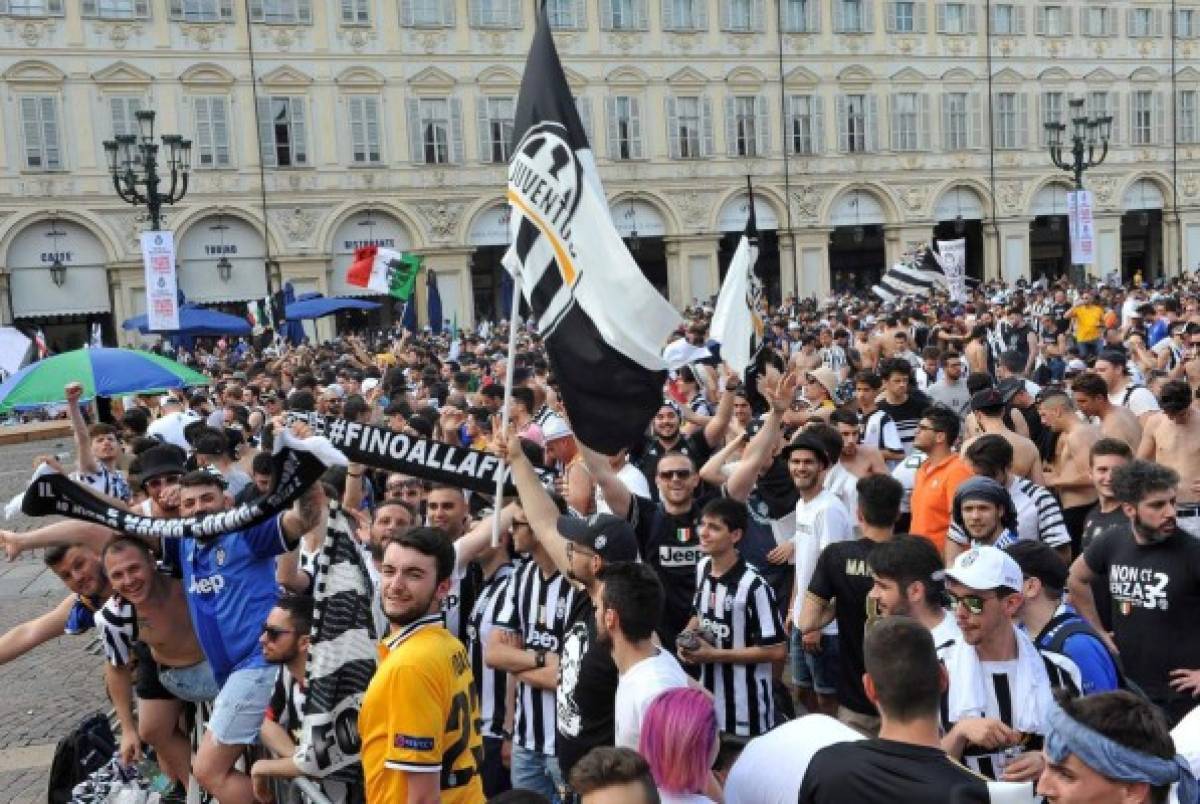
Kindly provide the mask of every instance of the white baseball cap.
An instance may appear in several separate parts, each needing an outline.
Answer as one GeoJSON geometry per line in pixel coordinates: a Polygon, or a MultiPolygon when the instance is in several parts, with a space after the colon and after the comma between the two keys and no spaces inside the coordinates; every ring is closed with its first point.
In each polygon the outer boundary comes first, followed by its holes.
{"type": "Polygon", "coordinates": [[[989,545],[977,546],[957,556],[953,565],[944,572],[946,578],[951,579],[972,589],[982,591],[1004,587],[1019,591],[1023,585],[1024,576],[1017,562],[1003,550],[989,545]]]}
{"type": "Polygon", "coordinates": [[[546,422],[542,425],[542,430],[545,441],[549,441],[568,437],[573,435],[571,428],[563,417],[557,415],[553,415],[548,418],[546,422]]]}

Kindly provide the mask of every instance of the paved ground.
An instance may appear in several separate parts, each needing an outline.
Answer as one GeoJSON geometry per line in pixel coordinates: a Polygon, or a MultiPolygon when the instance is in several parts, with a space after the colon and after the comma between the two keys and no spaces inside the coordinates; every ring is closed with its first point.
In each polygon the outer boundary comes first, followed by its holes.
{"type": "MultiPolygon", "coordinates": [[[[102,658],[91,634],[83,637],[61,637],[0,668],[0,802],[44,802],[47,773],[54,743],[90,712],[108,710],[102,682],[102,658]]],[[[42,566],[40,552],[10,564],[0,558],[0,633],[52,608],[66,593],[58,579],[42,566]]],[[[32,457],[40,453],[69,451],[73,445],[63,438],[48,441],[0,446],[0,506],[24,487],[30,477],[32,457]]],[[[34,525],[35,521],[19,517],[0,526],[21,531],[34,525]]]]}

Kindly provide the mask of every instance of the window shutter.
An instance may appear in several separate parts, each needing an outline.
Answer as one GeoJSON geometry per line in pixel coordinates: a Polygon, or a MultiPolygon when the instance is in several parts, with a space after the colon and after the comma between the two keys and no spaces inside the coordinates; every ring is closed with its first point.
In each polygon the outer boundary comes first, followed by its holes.
{"type": "Polygon", "coordinates": [[[701,153],[706,157],[714,155],[715,151],[714,145],[713,116],[711,101],[708,97],[701,97],[700,102],[701,134],[701,153]]]}
{"type": "Polygon", "coordinates": [[[474,28],[483,27],[484,23],[483,14],[483,3],[488,0],[469,0],[469,25],[474,28]]]}
{"type": "Polygon", "coordinates": [[[350,96],[346,101],[350,132],[351,162],[359,162],[359,155],[366,161],[365,112],[363,98],[356,96],[350,96]]]}
{"type": "Polygon", "coordinates": [[[794,101],[797,96],[788,95],[783,98],[782,139],[782,145],[785,153],[796,153],[794,146],[794,135],[796,128],[796,116],[794,106],[794,101]]]}
{"type": "Polygon", "coordinates": [[[409,98],[406,102],[408,136],[410,147],[410,161],[415,164],[424,163],[423,136],[421,125],[419,99],[409,98]]]}
{"type": "Polygon", "coordinates": [[[1164,17],[1162,9],[1155,9],[1152,14],[1153,36],[1158,37],[1162,37],[1164,34],[1164,17]]]}
{"type": "Polygon", "coordinates": [[[1126,10],[1126,31],[1128,36],[1136,36],[1135,10],[1131,8],[1126,10]]]}
{"type": "Polygon", "coordinates": [[[936,32],[940,34],[945,33],[947,28],[947,20],[946,3],[938,3],[936,7],[937,16],[936,25],[936,32]]]}
{"type": "Polygon", "coordinates": [[[1112,115],[1112,122],[1110,138],[1110,143],[1116,143],[1123,142],[1120,136],[1120,129],[1119,122],[1121,118],[1120,105],[1120,97],[1118,92],[1114,91],[1108,93],[1108,107],[1107,114],[1112,115]]]}
{"type": "Polygon", "coordinates": [[[824,151],[823,99],[819,96],[813,95],[810,99],[810,111],[811,117],[810,128],[813,154],[820,154],[824,151]]]}
{"type": "Polygon", "coordinates": [[[57,120],[57,105],[54,97],[43,97],[42,102],[42,128],[44,136],[44,146],[46,157],[45,169],[56,170],[62,168],[61,153],[57,120]]]}
{"type": "MultiPolygon", "coordinates": [[[[97,16],[96,0],[82,0],[81,15],[85,17],[93,16],[97,16]]],[[[0,9],[0,10],[7,11],[7,9],[0,9]]]]}
{"type": "Polygon", "coordinates": [[[583,30],[588,27],[587,16],[587,0],[574,0],[573,5],[573,29],[583,30]]]}
{"type": "Polygon", "coordinates": [[[900,138],[899,109],[898,96],[895,94],[890,94],[888,98],[888,103],[890,116],[889,123],[889,139],[890,149],[894,151],[900,150],[900,138]]]}
{"type": "Polygon", "coordinates": [[[968,112],[967,116],[968,130],[968,147],[972,149],[979,149],[983,147],[982,136],[982,126],[983,116],[981,95],[978,91],[969,93],[968,98],[968,112]]]}
{"type": "Polygon", "coordinates": [[[718,0],[721,7],[722,19],[721,30],[732,30],[734,26],[733,13],[733,4],[732,0],[718,0]]]}
{"type": "Polygon", "coordinates": [[[914,10],[913,25],[915,33],[927,33],[927,14],[926,3],[922,0],[918,0],[914,5],[914,10]]]}
{"type": "Polygon", "coordinates": [[[736,103],[735,98],[728,95],[725,99],[725,134],[727,150],[727,155],[731,157],[737,156],[737,144],[736,103]]]}
{"type": "Polygon", "coordinates": [[[613,21],[613,9],[612,0],[601,0],[600,5],[601,30],[611,30],[614,28],[613,21]]]}
{"type": "Polygon", "coordinates": [[[630,97],[629,110],[630,108],[630,137],[631,141],[630,154],[632,159],[640,159],[644,158],[640,116],[640,99],[637,97],[630,97]]]}
{"type": "Polygon", "coordinates": [[[676,29],[675,13],[675,0],[661,0],[661,8],[662,16],[661,23],[664,31],[672,31],[676,29]]]}
{"type": "Polygon", "coordinates": [[[298,0],[297,15],[298,21],[303,24],[311,24],[312,20],[312,15],[311,0],[298,0]]]}
{"type": "Polygon", "coordinates": [[[1013,14],[1012,18],[1015,31],[1015,35],[1026,35],[1026,9],[1022,6],[1017,5],[1013,7],[1013,14]]]}
{"type": "Polygon", "coordinates": [[[1046,33],[1047,25],[1047,9],[1044,7],[1037,7],[1036,12],[1035,34],[1043,37],[1046,33]]]}
{"type": "Polygon", "coordinates": [[[380,121],[380,102],[378,98],[370,98],[365,101],[365,106],[367,113],[366,129],[368,150],[368,157],[373,162],[378,162],[382,160],[382,139],[380,121]]]}
{"type": "Polygon", "coordinates": [[[1166,134],[1165,120],[1166,116],[1166,105],[1164,101],[1164,93],[1161,91],[1155,91],[1153,95],[1153,119],[1154,123],[1153,138],[1154,145],[1166,145],[1166,134]]]}
{"type": "Polygon", "coordinates": [[[675,98],[668,96],[665,100],[668,131],[668,156],[672,159],[678,159],[680,156],[680,142],[678,126],[677,106],[675,98]]]}
{"type": "Polygon", "coordinates": [[[212,125],[212,137],[214,157],[214,166],[227,166],[231,164],[231,153],[227,104],[227,100],[222,98],[209,97],[209,109],[212,125]]]}
{"type": "Polygon", "coordinates": [[[756,95],[755,100],[755,118],[756,152],[758,156],[767,156],[770,151],[770,119],[767,98],[763,95],[756,95]]]}
{"type": "Polygon", "coordinates": [[[619,140],[619,129],[617,117],[617,103],[616,98],[610,96],[605,99],[607,128],[607,152],[610,159],[615,160],[619,159],[620,155],[619,140]]]}
{"type": "Polygon", "coordinates": [[[24,142],[26,154],[25,163],[28,168],[45,167],[41,164],[42,142],[42,129],[39,123],[39,99],[32,97],[21,97],[21,113],[24,136],[24,142]],[[36,163],[30,159],[31,155],[36,159],[36,163]]]}
{"type": "Polygon", "coordinates": [[[476,99],[476,115],[479,157],[481,162],[487,163],[492,161],[490,129],[490,122],[488,118],[488,99],[481,97],[476,99]]]}
{"type": "Polygon", "coordinates": [[[846,99],[844,95],[837,95],[835,105],[835,113],[838,130],[838,142],[837,147],[839,152],[844,153],[849,152],[849,132],[848,113],[846,99]]]}
{"type": "Polygon", "coordinates": [[[974,4],[967,3],[964,8],[965,20],[964,18],[965,33],[970,34],[974,34],[978,33],[977,10],[974,4]]]}
{"type": "Polygon", "coordinates": [[[692,0],[692,4],[693,16],[697,30],[707,30],[709,25],[708,20],[708,4],[707,0],[692,0]]]}
{"type": "Polygon", "coordinates": [[[897,15],[897,4],[895,0],[891,0],[886,5],[885,32],[892,33],[896,32],[898,28],[897,15]]]}
{"type": "Polygon", "coordinates": [[[1074,9],[1064,5],[1060,10],[1062,22],[1062,34],[1068,36],[1073,33],[1073,25],[1074,9]]]}
{"type": "Polygon", "coordinates": [[[917,97],[918,99],[918,114],[917,118],[918,130],[918,149],[924,151],[930,150],[930,110],[929,97],[927,93],[919,93],[917,97]]]}
{"type": "Polygon", "coordinates": [[[193,114],[193,130],[197,155],[195,159],[195,164],[200,167],[211,167],[215,165],[216,158],[211,116],[208,108],[209,104],[209,98],[193,98],[192,104],[193,114]],[[204,157],[207,150],[210,162],[205,163],[204,157]]]}
{"type": "Polygon", "coordinates": [[[260,156],[264,166],[276,166],[276,156],[271,109],[272,103],[270,97],[258,99],[259,122],[260,156]]]}
{"type": "Polygon", "coordinates": [[[821,2],[818,0],[809,0],[805,5],[806,29],[807,33],[819,33],[821,25],[821,2]]]}
{"type": "Polygon", "coordinates": [[[415,24],[415,19],[414,0],[401,0],[400,6],[401,10],[401,24],[405,27],[413,27],[415,24]]]}
{"type": "Polygon", "coordinates": [[[878,120],[877,99],[873,94],[865,95],[865,143],[867,152],[875,152],[879,150],[878,135],[878,120]]]}
{"type": "Polygon", "coordinates": [[[1023,149],[1027,147],[1028,123],[1027,94],[1018,91],[1015,95],[1015,144],[1018,149],[1023,149]]]}
{"type": "Polygon", "coordinates": [[[293,147],[294,165],[305,165],[309,163],[307,152],[305,99],[300,97],[291,97],[289,101],[291,132],[293,140],[293,147]]]}
{"type": "Polygon", "coordinates": [[[250,17],[252,21],[259,22],[265,21],[264,20],[265,15],[263,5],[263,0],[250,0],[249,6],[250,10],[250,17]]]}
{"type": "Polygon", "coordinates": [[[648,0],[633,0],[634,14],[634,26],[636,30],[648,30],[648,0]]]}
{"type": "Polygon", "coordinates": [[[149,5],[149,0],[136,0],[135,5],[135,15],[140,18],[147,18],[150,16],[149,5]]]}
{"type": "Polygon", "coordinates": [[[582,126],[589,143],[594,149],[595,137],[592,129],[591,98],[579,97],[575,99],[576,108],[579,114],[582,126]]]}
{"type": "Polygon", "coordinates": [[[861,0],[861,8],[862,24],[861,31],[864,33],[869,33],[874,31],[873,0],[861,0]]]}
{"type": "Polygon", "coordinates": [[[751,0],[751,10],[750,29],[753,31],[760,31],[764,30],[764,0],[751,0]]]}
{"type": "Polygon", "coordinates": [[[449,102],[450,112],[450,162],[456,164],[461,164],[464,160],[464,142],[461,100],[457,98],[451,98],[449,102]]]}
{"type": "Polygon", "coordinates": [[[442,25],[449,27],[453,27],[456,22],[456,3],[451,0],[440,0],[441,18],[442,25]]]}
{"type": "Polygon", "coordinates": [[[838,33],[845,32],[844,0],[832,0],[833,12],[833,31],[838,33]]]}
{"type": "Polygon", "coordinates": [[[220,0],[220,16],[222,20],[227,20],[231,21],[234,17],[233,0],[220,0]]]}

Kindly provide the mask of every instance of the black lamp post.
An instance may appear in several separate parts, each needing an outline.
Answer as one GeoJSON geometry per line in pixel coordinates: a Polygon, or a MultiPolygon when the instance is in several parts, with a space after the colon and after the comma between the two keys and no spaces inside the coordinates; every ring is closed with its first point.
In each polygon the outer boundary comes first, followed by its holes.
{"type": "MultiPolygon", "coordinates": [[[[1108,152],[1113,118],[1109,115],[1089,117],[1084,110],[1084,99],[1076,98],[1069,102],[1070,112],[1071,134],[1070,151],[1065,155],[1063,148],[1063,135],[1068,125],[1060,122],[1048,122],[1044,124],[1048,137],[1050,158],[1055,166],[1073,176],[1075,190],[1083,190],[1083,175],[1085,171],[1102,163],[1108,152]]],[[[1082,280],[1082,266],[1073,265],[1076,281],[1082,280]]]]}
{"type": "Polygon", "coordinates": [[[191,141],[183,139],[180,135],[161,135],[161,142],[166,151],[166,163],[169,170],[170,183],[168,193],[161,193],[158,186],[164,177],[159,176],[157,159],[160,146],[153,142],[155,111],[143,110],[136,113],[138,133],[118,136],[103,143],[113,183],[119,197],[133,206],[147,206],[152,229],[156,231],[161,230],[161,205],[174,204],[183,198],[187,191],[190,162],[191,141]]]}

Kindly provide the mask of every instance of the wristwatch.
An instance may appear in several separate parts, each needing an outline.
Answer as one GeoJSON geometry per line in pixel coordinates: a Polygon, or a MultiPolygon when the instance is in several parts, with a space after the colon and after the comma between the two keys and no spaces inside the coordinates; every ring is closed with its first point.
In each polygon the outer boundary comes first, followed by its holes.
{"type": "Polygon", "coordinates": [[[540,669],[546,667],[546,661],[547,651],[543,649],[540,649],[535,652],[535,667],[540,669]]]}

